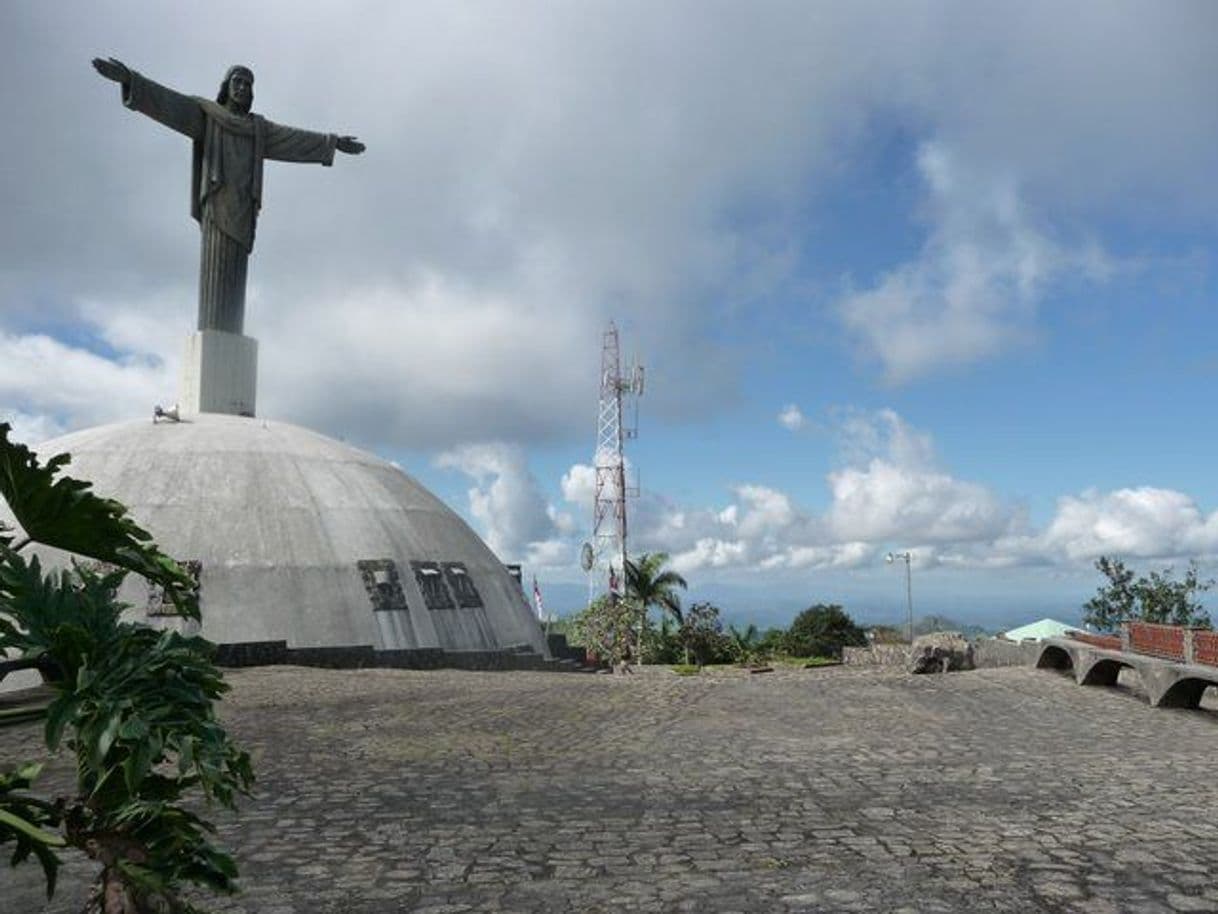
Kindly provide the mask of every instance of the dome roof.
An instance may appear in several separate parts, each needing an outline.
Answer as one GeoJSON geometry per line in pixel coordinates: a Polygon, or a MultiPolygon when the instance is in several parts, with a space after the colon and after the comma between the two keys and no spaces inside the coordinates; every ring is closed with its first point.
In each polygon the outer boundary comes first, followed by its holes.
{"type": "MultiPolygon", "coordinates": [[[[450,651],[491,650],[526,645],[544,654],[544,638],[519,584],[468,525],[418,482],[389,463],[314,432],[283,422],[203,413],[180,423],[139,421],[95,427],[45,442],[37,448],[42,459],[67,451],[73,458],[65,473],[92,482],[96,493],[122,502],[162,548],[198,575],[203,635],[218,644],[285,640],[289,647],[341,647],[367,645],[379,649],[439,648],[450,651]]],[[[147,584],[132,574],[119,594],[136,616],[162,626],[180,623],[147,584]]],[[[63,556],[46,551],[47,561],[63,561],[63,556]]]]}

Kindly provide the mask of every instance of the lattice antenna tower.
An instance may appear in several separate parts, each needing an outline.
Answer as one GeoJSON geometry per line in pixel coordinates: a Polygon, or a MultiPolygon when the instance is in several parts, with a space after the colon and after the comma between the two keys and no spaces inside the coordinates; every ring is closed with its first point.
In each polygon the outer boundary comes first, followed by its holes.
{"type": "Polygon", "coordinates": [[[597,589],[597,579],[605,580],[609,590],[615,582],[618,596],[625,595],[625,562],[627,555],[627,498],[638,496],[638,485],[628,485],[625,456],[625,440],[637,437],[637,401],[644,389],[644,371],[642,365],[633,365],[623,375],[621,362],[619,333],[612,320],[603,334],[595,464],[595,493],[590,561],[584,562],[590,574],[589,586],[590,598],[597,589]],[[616,569],[616,582],[600,577],[608,574],[608,565],[616,569]],[[627,402],[634,407],[629,413],[634,420],[627,425],[627,402]]]}

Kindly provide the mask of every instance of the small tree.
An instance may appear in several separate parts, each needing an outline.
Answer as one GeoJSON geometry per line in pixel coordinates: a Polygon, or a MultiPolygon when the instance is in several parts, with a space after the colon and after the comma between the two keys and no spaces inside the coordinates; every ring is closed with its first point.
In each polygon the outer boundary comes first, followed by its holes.
{"type": "Polygon", "coordinates": [[[1138,576],[1120,560],[1101,556],[1094,565],[1109,582],[1099,587],[1095,596],[1084,604],[1084,622],[1101,631],[1114,631],[1122,622],[1137,621],[1202,628],[1210,628],[1210,619],[1196,595],[1210,589],[1215,583],[1212,579],[1200,580],[1195,562],[1191,562],[1182,580],[1175,580],[1171,567],[1152,572],[1147,576],[1138,576]]]}
{"type": "Polygon", "coordinates": [[[724,634],[719,608],[709,603],[694,603],[686,612],[680,630],[680,638],[685,649],[700,666],[720,660],[730,659],[732,652],[732,641],[724,634]]]}
{"type": "Polygon", "coordinates": [[[816,604],[801,612],[792,623],[786,634],[785,643],[786,652],[795,657],[840,657],[844,646],[861,646],[868,643],[864,632],[838,604],[816,604]]]}
{"type": "Polygon", "coordinates": [[[761,646],[761,637],[758,627],[751,623],[742,629],[729,625],[729,632],[734,652],[739,663],[747,665],[762,659],[761,646]]]}
{"type": "Polygon", "coordinates": [[[27,794],[41,766],[31,762],[0,776],[0,844],[15,842],[14,865],[36,855],[46,874],[48,898],[53,894],[59,861],[56,848],[76,847],[103,866],[85,912],[116,914],[194,910],[177,894],[184,882],[232,892],[237,870],[231,858],[210,843],[213,826],[181,803],[196,788],[205,801],[233,807],[235,794],[246,792],[254,780],[248,755],[236,748],[216,720],[213,704],[228,688],[212,661],[213,647],[204,639],[122,622],[116,592],[126,574],[133,571],[160,586],[185,619],[200,619],[193,580],[151,542],[150,535],[132,522],[122,504],[93,495],[88,483],[57,475],[70,458],[59,454],[42,467],[28,448],[8,441],[9,425],[0,424],[0,491],[26,535],[0,529],[0,654],[13,653],[53,673],[50,684],[56,694],[46,714],[45,741],[51,753],[63,744],[75,755],[76,795],[49,799],[27,794]],[[102,571],[77,563],[71,569],[44,573],[36,556],[27,560],[20,552],[33,541],[105,563],[102,571]]]}
{"type": "Polygon", "coordinates": [[[635,602],[611,596],[601,595],[574,619],[574,631],[578,640],[599,659],[608,662],[615,667],[630,660],[634,654],[640,610],[635,602]]]}

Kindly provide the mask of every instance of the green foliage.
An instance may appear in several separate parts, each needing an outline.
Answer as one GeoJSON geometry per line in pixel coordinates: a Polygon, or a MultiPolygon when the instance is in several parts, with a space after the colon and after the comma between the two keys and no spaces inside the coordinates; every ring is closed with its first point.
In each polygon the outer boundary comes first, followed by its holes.
{"type": "Polygon", "coordinates": [[[1139,621],[1209,629],[1212,622],[1196,596],[1214,586],[1214,580],[1200,580],[1196,564],[1191,562],[1182,580],[1176,580],[1170,567],[1139,577],[1120,560],[1101,556],[1094,565],[1109,582],[1099,587],[1095,596],[1084,604],[1084,622],[1100,631],[1113,631],[1124,621],[1139,621]]]}
{"type": "Polygon", "coordinates": [[[702,667],[695,664],[674,664],[671,668],[674,673],[679,676],[689,676],[698,675],[701,671],[702,667]]]}
{"type": "Polygon", "coordinates": [[[750,664],[764,659],[761,650],[761,637],[758,627],[751,623],[739,630],[736,626],[729,626],[729,634],[734,652],[738,661],[743,664],[750,664]]]}
{"type": "Polygon", "coordinates": [[[22,795],[41,771],[41,764],[27,763],[8,773],[0,772],[0,844],[15,842],[16,848],[12,857],[12,865],[16,865],[28,858],[31,853],[37,857],[43,869],[47,882],[47,897],[51,899],[55,887],[59,861],[52,848],[65,846],[64,838],[46,829],[59,827],[61,817],[58,808],[42,800],[22,795]]]}
{"type": "Polygon", "coordinates": [[[664,613],[670,614],[679,627],[683,621],[681,602],[677,589],[687,589],[687,582],[679,573],[664,568],[670,557],[665,553],[644,553],[635,560],[625,559],[626,594],[628,598],[636,602],[647,610],[658,608],[664,613]]]}
{"type": "Polygon", "coordinates": [[[649,617],[644,628],[644,659],[646,663],[671,664],[684,662],[684,649],[680,639],[680,631],[668,614],[660,615],[658,624],[653,624],[649,617]]]}
{"type": "Polygon", "coordinates": [[[801,612],[795,619],[786,634],[785,647],[787,654],[798,657],[841,657],[844,646],[861,646],[868,643],[864,632],[838,604],[816,604],[801,612]]]}
{"type": "Polygon", "coordinates": [[[731,662],[734,658],[731,638],[724,634],[719,609],[711,604],[703,602],[692,605],[685,614],[679,632],[679,637],[683,646],[699,665],[721,662],[731,662]]]}
{"type": "Polygon", "coordinates": [[[616,666],[634,659],[638,634],[638,628],[642,611],[633,601],[601,596],[596,599],[574,619],[574,630],[579,643],[601,660],[616,666]]]}
{"type": "Polygon", "coordinates": [[[199,617],[191,578],[151,543],[149,535],[128,518],[122,505],[93,496],[87,484],[55,476],[68,459],[56,456],[43,468],[28,450],[7,440],[8,427],[0,424],[0,488],[29,538],[120,567],[103,573],[79,563],[69,570],[44,573],[36,556],[27,561],[11,536],[0,537],[0,650],[48,660],[60,674],[50,683],[56,694],[45,716],[45,741],[51,752],[63,744],[76,756],[77,794],[50,802],[25,795],[38,767],[27,765],[0,777],[0,844],[15,840],[14,866],[33,853],[43,865],[51,894],[58,863],[52,848],[64,844],[81,850],[104,865],[96,893],[125,898],[128,910],[191,910],[177,895],[184,882],[232,891],[237,870],[231,858],[210,843],[211,825],[181,804],[190,792],[227,807],[254,782],[249,756],[236,748],[215,718],[214,703],[228,690],[212,660],[213,648],[206,640],[123,622],[115,592],[129,569],[160,585],[187,618],[199,617]],[[47,841],[47,827],[62,828],[62,837],[47,841]]]}
{"type": "Polygon", "coordinates": [[[771,659],[783,653],[784,649],[784,642],[786,633],[784,629],[777,627],[770,627],[760,634],[757,644],[757,653],[761,658],[771,659]]]}

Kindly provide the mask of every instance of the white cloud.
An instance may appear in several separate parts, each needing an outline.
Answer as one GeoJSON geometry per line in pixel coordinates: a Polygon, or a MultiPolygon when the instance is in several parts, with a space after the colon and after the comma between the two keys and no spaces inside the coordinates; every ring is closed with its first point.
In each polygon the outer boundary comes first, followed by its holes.
{"type": "Polygon", "coordinates": [[[176,383],[170,363],[137,356],[123,356],[117,359],[106,358],[84,349],[70,346],[44,334],[17,335],[0,332],[0,412],[19,417],[27,430],[37,435],[72,427],[151,415],[154,404],[172,404],[176,383]]]}
{"type": "Polygon", "coordinates": [[[873,415],[849,410],[841,420],[842,449],[849,462],[846,466],[829,474],[827,480],[833,499],[827,519],[835,537],[843,541],[902,541],[912,545],[932,543],[990,540],[1009,531],[1016,513],[983,485],[957,479],[939,468],[930,436],[910,427],[892,410],[880,410],[873,415]]]}
{"type": "Polygon", "coordinates": [[[802,429],[805,423],[805,417],[797,404],[788,404],[781,411],[778,416],[779,423],[785,428],[793,432],[802,429]]]}
{"type": "Polygon", "coordinates": [[[457,469],[473,478],[477,484],[468,491],[470,511],[482,528],[487,545],[504,561],[528,560],[531,564],[544,564],[564,551],[563,545],[550,542],[556,531],[545,500],[529,468],[522,448],[501,443],[485,443],[463,447],[439,455],[435,461],[437,466],[457,469]]]}
{"type": "Polygon", "coordinates": [[[11,427],[10,440],[28,446],[33,446],[62,434],[67,431],[45,414],[32,416],[18,411],[0,412],[0,422],[7,422],[11,427]]]}
{"type": "Polygon", "coordinates": [[[561,490],[564,500],[577,506],[591,518],[595,496],[595,469],[592,465],[580,464],[573,464],[561,479],[561,490]]]}
{"type": "MultiPolygon", "coordinates": [[[[1152,559],[1218,556],[1218,511],[1205,516],[1191,498],[1177,491],[1147,487],[1061,496],[1054,517],[1040,530],[1030,529],[1022,509],[979,483],[957,478],[940,465],[931,436],[889,409],[872,411],[838,410],[835,423],[843,464],[826,476],[830,504],[820,513],[801,508],[787,492],[757,482],[735,485],[729,505],[713,509],[679,504],[653,491],[629,503],[632,551],[665,551],[680,573],[739,571],[790,573],[814,570],[858,570],[878,564],[886,550],[910,550],[916,568],[1004,569],[1035,564],[1084,569],[1100,554],[1152,559]]],[[[588,535],[580,518],[590,515],[596,475],[591,465],[575,464],[559,480],[564,503],[574,506],[580,517],[547,504],[519,449],[499,445],[465,448],[441,457],[441,464],[461,468],[479,482],[470,493],[471,510],[495,548],[509,544],[533,565],[572,570],[578,545],[588,535]]]]}
{"type": "Polygon", "coordinates": [[[784,493],[768,487],[757,485],[743,485],[736,488],[736,493],[742,512],[737,525],[741,536],[752,539],[767,535],[780,533],[795,521],[795,511],[788,496],[784,493]]]}
{"type": "Polygon", "coordinates": [[[838,304],[843,321],[872,355],[878,358],[889,381],[902,382],[943,368],[980,361],[1033,336],[1037,304],[1053,281],[1067,273],[1102,279],[1114,269],[1106,256],[1094,243],[1060,244],[1027,210],[1014,176],[969,163],[940,143],[928,142],[918,151],[918,169],[928,188],[930,233],[918,257],[887,271],[872,288],[847,294],[838,304]]]}
{"type": "Polygon", "coordinates": [[[743,565],[748,555],[748,545],[742,541],[726,541],[709,538],[704,538],[697,541],[692,548],[671,555],[671,567],[679,573],[684,574],[706,568],[723,568],[743,565]]]}
{"type": "Polygon", "coordinates": [[[1189,496],[1177,491],[1151,487],[1121,488],[1107,493],[1089,490],[1078,495],[1059,497],[1054,518],[1043,533],[1029,544],[1050,559],[1088,562],[1101,555],[1146,558],[1169,558],[1182,556],[1213,555],[1218,551],[1218,512],[1205,516],[1189,496]]]}

